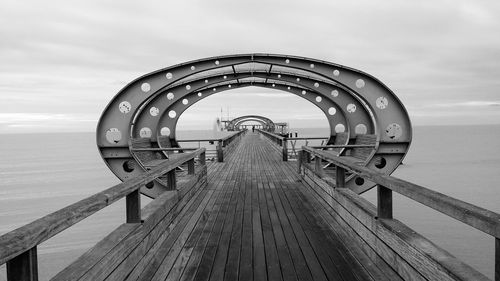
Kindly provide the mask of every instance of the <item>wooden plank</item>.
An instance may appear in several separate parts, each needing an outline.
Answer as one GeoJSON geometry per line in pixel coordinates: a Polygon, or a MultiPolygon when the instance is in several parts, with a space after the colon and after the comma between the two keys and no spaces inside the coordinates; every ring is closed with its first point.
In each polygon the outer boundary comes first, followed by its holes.
{"type": "Polygon", "coordinates": [[[276,243],[266,202],[266,197],[264,193],[264,183],[258,183],[258,198],[261,221],[265,252],[265,263],[266,263],[268,279],[271,280],[282,280],[281,275],[281,271],[279,259],[276,247],[276,243]]]}
{"type": "Polygon", "coordinates": [[[243,216],[243,220],[242,227],[243,227],[242,238],[240,261],[239,270],[239,280],[244,281],[248,281],[253,280],[252,261],[252,243],[253,239],[252,224],[252,219],[251,200],[252,196],[251,181],[247,180],[244,183],[246,190],[244,202],[243,216]]]}
{"type": "Polygon", "coordinates": [[[266,261],[263,236],[258,197],[258,189],[257,182],[253,181],[252,180],[250,188],[252,189],[252,235],[253,243],[252,247],[253,253],[253,262],[254,280],[267,280],[266,261]]]}

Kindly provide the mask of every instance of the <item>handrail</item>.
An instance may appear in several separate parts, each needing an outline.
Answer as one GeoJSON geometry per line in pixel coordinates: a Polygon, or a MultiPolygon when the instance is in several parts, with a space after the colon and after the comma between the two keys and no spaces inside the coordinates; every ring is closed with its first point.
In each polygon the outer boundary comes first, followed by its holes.
{"type": "Polygon", "coordinates": [[[191,153],[183,153],[173,159],[167,160],[165,162],[145,173],[132,179],[116,185],[101,192],[95,194],[25,225],[5,234],[0,237],[0,265],[33,248],[64,230],[122,198],[130,194],[139,190],[142,186],[171,171],[185,162],[191,161],[196,157],[205,154],[205,148],[201,148],[191,153]]]}
{"type": "Polygon", "coordinates": [[[313,155],[332,163],[338,167],[351,171],[361,177],[372,181],[381,186],[400,194],[462,222],[494,237],[500,238],[500,214],[494,212],[443,194],[398,178],[382,174],[366,167],[357,165],[356,162],[347,158],[339,157],[333,155],[327,151],[314,149],[310,147],[302,146],[303,150],[313,155]]]}

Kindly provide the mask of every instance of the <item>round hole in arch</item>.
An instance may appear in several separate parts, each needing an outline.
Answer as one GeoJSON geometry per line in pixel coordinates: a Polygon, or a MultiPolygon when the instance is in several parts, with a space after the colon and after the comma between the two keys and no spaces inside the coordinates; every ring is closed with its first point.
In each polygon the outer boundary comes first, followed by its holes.
{"type": "Polygon", "coordinates": [[[289,86],[286,88],[289,90],[291,90],[291,87],[289,86]]]}
{"type": "Polygon", "coordinates": [[[333,90],[332,89],[331,94],[333,97],[338,97],[339,93],[339,91],[337,90],[333,90]]]}
{"type": "Polygon", "coordinates": [[[335,115],[336,113],[336,109],[334,107],[330,107],[328,110],[328,114],[331,115],[335,115]]]}
{"type": "Polygon", "coordinates": [[[322,100],[323,99],[319,96],[317,96],[315,100],[316,100],[316,102],[320,103],[322,100]]]}
{"type": "Polygon", "coordinates": [[[229,83],[228,88],[232,88],[232,85],[230,84],[229,83]]]}
{"type": "Polygon", "coordinates": [[[273,87],[277,86],[273,83],[272,86],[273,87]]]}
{"type": "Polygon", "coordinates": [[[111,128],[107,130],[105,135],[108,142],[112,144],[116,144],[122,139],[122,135],[120,130],[116,128],[111,128]]]}
{"type": "Polygon", "coordinates": [[[365,182],[365,180],[364,179],[360,177],[356,177],[355,182],[358,186],[360,186],[364,184],[365,182]]]}
{"type": "Polygon", "coordinates": [[[124,171],[128,173],[130,173],[134,171],[136,166],[136,165],[135,161],[131,160],[126,160],[128,161],[125,161],[122,165],[124,171]]]}
{"type": "Polygon", "coordinates": [[[207,79],[206,78],[204,82],[207,83],[210,81],[207,79]]]}
{"type": "Polygon", "coordinates": [[[289,58],[288,60],[287,58],[285,61],[286,64],[289,64],[290,62],[289,58]]]}
{"type": "Polygon", "coordinates": [[[191,70],[195,70],[197,68],[194,66],[195,65],[191,66],[191,70]]]}
{"type": "Polygon", "coordinates": [[[340,71],[336,69],[333,71],[333,75],[335,76],[339,76],[340,75],[340,71]]]}
{"type": "Polygon", "coordinates": [[[307,92],[304,90],[303,89],[301,93],[303,94],[301,95],[306,95],[307,92]]]}
{"type": "Polygon", "coordinates": [[[151,88],[150,84],[148,83],[143,83],[141,86],[141,90],[144,92],[149,92],[151,88]]]}
{"type": "Polygon", "coordinates": [[[385,131],[387,136],[391,139],[396,140],[400,138],[401,137],[403,133],[402,129],[400,125],[396,123],[392,123],[387,126],[385,131]]]}
{"type": "Polygon", "coordinates": [[[182,102],[185,106],[186,105],[188,104],[188,99],[183,99],[182,102]]]}
{"type": "Polygon", "coordinates": [[[131,108],[132,108],[131,104],[127,101],[122,101],[119,105],[119,111],[122,113],[126,114],[126,113],[130,112],[131,108]]]}
{"type": "Polygon", "coordinates": [[[319,87],[319,83],[317,82],[315,82],[314,85],[314,87],[318,88],[319,87]]]}
{"type": "Polygon", "coordinates": [[[168,114],[170,118],[175,118],[176,116],[176,112],[174,110],[170,110],[168,114]]]}
{"type": "Polygon", "coordinates": [[[223,79],[227,79],[227,76],[225,75],[224,74],[223,79]]]}
{"type": "Polygon", "coordinates": [[[351,103],[352,104],[348,104],[346,109],[348,109],[346,110],[350,113],[354,113],[356,110],[356,105],[351,103]]]}
{"type": "Polygon", "coordinates": [[[191,88],[191,86],[189,85],[187,85],[185,86],[186,90],[190,90],[191,88]]]}
{"type": "Polygon", "coordinates": [[[374,164],[376,168],[381,169],[385,167],[387,163],[387,161],[384,157],[378,156],[374,158],[374,164]]]}
{"type": "Polygon", "coordinates": [[[173,78],[173,74],[169,72],[166,74],[166,78],[168,79],[172,79],[173,78]]]}
{"type": "Polygon", "coordinates": [[[281,78],[281,74],[278,74],[277,77],[280,78],[281,78]]]}
{"type": "Polygon", "coordinates": [[[159,109],[156,107],[151,107],[150,110],[150,114],[153,116],[157,116],[159,113],[159,109]]]}
{"type": "Polygon", "coordinates": [[[216,91],[218,89],[214,88],[213,87],[213,91],[216,91]]]}
{"type": "Polygon", "coordinates": [[[147,127],[143,127],[142,129],[141,127],[139,134],[141,138],[149,138],[151,137],[152,133],[151,129],[147,127]]]}
{"type": "Polygon", "coordinates": [[[367,133],[367,129],[366,125],[362,124],[358,124],[357,126],[356,124],[355,130],[355,134],[365,134],[367,133]]]}
{"type": "Polygon", "coordinates": [[[314,64],[310,64],[310,68],[314,68],[316,66],[314,64]]]}
{"type": "Polygon", "coordinates": [[[162,127],[160,131],[160,134],[163,136],[170,136],[171,132],[169,128],[167,127],[162,127]]]}
{"type": "Polygon", "coordinates": [[[154,182],[149,182],[145,184],[145,187],[148,189],[152,189],[154,186],[154,182]]]}
{"type": "Polygon", "coordinates": [[[213,63],[215,63],[215,65],[219,65],[220,64],[219,60],[217,60],[213,63]]]}
{"type": "Polygon", "coordinates": [[[335,127],[335,132],[337,133],[341,133],[345,132],[345,125],[341,124],[337,124],[335,127]]]}
{"type": "Polygon", "coordinates": [[[167,99],[170,100],[174,99],[175,95],[171,92],[167,94],[167,99]]]}
{"type": "Polygon", "coordinates": [[[198,95],[198,97],[202,97],[203,93],[202,95],[202,92],[199,92],[198,95]]]}
{"type": "Polygon", "coordinates": [[[296,78],[296,81],[299,82],[300,82],[300,78],[296,78]]]}
{"type": "Polygon", "coordinates": [[[386,97],[380,97],[376,99],[376,106],[380,109],[385,109],[388,105],[388,101],[386,97]]]}
{"type": "Polygon", "coordinates": [[[365,81],[362,79],[357,79],[355,83],[356,87],[359,88],[363,88],[365,85],[365,81]]]}

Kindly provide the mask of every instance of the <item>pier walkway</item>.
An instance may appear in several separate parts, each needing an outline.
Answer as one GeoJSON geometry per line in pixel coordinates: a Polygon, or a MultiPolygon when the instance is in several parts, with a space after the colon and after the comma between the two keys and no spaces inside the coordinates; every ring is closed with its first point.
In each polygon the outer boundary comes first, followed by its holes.
{"type": "Polygon", "coordinates": [[[193,197],[169,237],[154,254],[147,266],[136,266],[142,271],[134,270],[127,278],[132,279],[139,277],[144,280],[255,280],[401,280],[388,266],[380,268],[370,262],[366,263],[368,259],[361,250],[354,247],[354,243],[340,239],[337,233],[330,230],[336,226],[329,225],[333,220],[323,219],[328,212],[323,205],[308,192],[302,192],[305,187],[296,171],[295,165],[282,161],[280,152],[266,139],[257,133],[248,133],[241,141],[224,163],[210,163],[208,170],[208,186],[193,197]]]}

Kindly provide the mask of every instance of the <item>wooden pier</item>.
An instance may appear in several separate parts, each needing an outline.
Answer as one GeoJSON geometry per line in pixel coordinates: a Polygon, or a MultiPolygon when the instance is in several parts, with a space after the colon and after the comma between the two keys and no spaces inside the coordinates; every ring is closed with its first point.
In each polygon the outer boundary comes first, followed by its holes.
{"type": "MultiPolygon", "coordinates": [[[[37,265],[36,246],[63,230],[123,197],[127,197],[127,221],[68,267],[54,276],[54,280],[490,280],[483,275],[454,257],[392,217],[392,189],[497,237],[500,230],[499,215],[446,196],[426,191],[400,180],[378,174],[358,165],[349,158],[336,157],[327,151],[304,147],[298,162],[283,161],[283,148],[262,134],[249,132],[226,148],[224,162],[205,162],[205,149],[178,154],[141,176],[113,187],[0,237],[0,264],[7,263],[8,280],[37,280],[37,265]],[[347,172],[360,174],[379,184],[379,209],[351,190],[342,187],[347,172]],[[141,209],[138,190],[147,183],[165,174],[172,190],[165,192],[141,209]],[[322,169],[327,162],[337,165],[334,171],[322,169]],[[311,157],[315,157],[314,163],[309,165],[311,157]],[[186,167],[182,171],[175,167],[186,167]]],[[[499,239],[495,238],[497,250],[497,271],[499,239]]]]}

